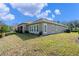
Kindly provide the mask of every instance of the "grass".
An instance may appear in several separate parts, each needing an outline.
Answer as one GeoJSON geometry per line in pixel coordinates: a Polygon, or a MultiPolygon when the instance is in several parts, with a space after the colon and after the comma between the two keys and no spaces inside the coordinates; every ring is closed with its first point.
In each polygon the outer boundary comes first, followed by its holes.
{"type": "Polygon", "coordinates": [[[56,55],[57,57],[57,55],[62,56],[60,55],[67,56],[73,56],[77,55],[78,57],[79,53],[79,43],[77,39],[79,35],[77,34],[79,33],[64,33],[51,35],[45,36],[38,36],[30,34],[21,34],[17,33],[17,34],[10,35],[5,37],[1,39],[0,40],[0,55],[10,55],[15,56],[13,55],[19,56],[17,55],[21,56],[19,55],[26,56],[52,56],[56,55]]]}

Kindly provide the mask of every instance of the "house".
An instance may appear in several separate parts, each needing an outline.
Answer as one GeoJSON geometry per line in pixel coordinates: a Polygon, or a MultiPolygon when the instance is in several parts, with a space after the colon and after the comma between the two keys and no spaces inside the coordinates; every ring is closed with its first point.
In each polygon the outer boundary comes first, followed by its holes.
{"type": "Polygon", "coordinates": [[[17,31],[25,33],[23,32],[28,31],[29,33],[38,34],[39,34],[41,31],[43,36],[44,35],[51,34],[64,32],[67,28],[67,26],[62,24],[57,23],[46,19],[45,18],[41,18],[41,19],[35,21],[31,23],[22,23],[17,26],[17,31]]]}

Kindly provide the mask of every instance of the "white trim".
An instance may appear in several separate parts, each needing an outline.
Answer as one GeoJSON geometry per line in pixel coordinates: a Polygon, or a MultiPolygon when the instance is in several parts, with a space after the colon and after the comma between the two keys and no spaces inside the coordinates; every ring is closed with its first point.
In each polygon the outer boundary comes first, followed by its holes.
{"type": "Polygon", "coordinates": [[[47,33],[47,24],[45,22],[43,25],[43,33],[47,33]],[[46,29],[45,27],[46,25],[46,29]]]}

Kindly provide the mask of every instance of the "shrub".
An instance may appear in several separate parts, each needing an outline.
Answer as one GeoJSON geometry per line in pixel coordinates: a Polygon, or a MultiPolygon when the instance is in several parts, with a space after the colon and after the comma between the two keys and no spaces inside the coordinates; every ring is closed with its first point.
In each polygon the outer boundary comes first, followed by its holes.
{"type": "Polygon", "coordinates": [[[79,32],[77,30],[73,30],[72,32],[79,32]]]}
{"type": "Polygon", "coordinates": [[[0,30],[0,38],[2,38],[2,32],[4,31],[0,30]]]}
{"type": "Polygon", "coordinates": [[[79,29],[75,29],[77,30],[73,30],[72,32],[79,32],[79,29]]]}
{"type": "Polygon", "coordinates": [[[2,34],[0,34],[0,38],[2,38],[2,34]]]}
{"type": "Polygon", "coordinates": [[[70,33],[72,31],[69,29],[67,29],[63,32],[70,33]]]}
{"type": "Polygon", "coordinates": [[[15,32],[18,32],[18,30],[15,30],[15,32]]]}
{"type": "Polygon", "coordinates": [[[78,29],[78,33],[79,35],[79,31],[78,29]]]}
{"type": "Polygon", "coordinates": [[[29,31],[25,31],[25,33],[29,33],[29,31]]]}
{"type": "Polygon", "coordinates": [[[43,31],[39,32],[39,36],[43,34],[42,32],[43,31]]]}

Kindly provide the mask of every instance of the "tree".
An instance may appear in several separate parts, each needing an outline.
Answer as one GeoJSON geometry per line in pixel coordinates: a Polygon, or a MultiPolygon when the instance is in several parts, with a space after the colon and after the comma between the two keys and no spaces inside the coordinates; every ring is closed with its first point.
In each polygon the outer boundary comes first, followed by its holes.
{"type": "Polygon", "coordinates": [[[74,27],[75,27],[73,23],[69,23],[68,26],[68,27],[72,32],[74,27]]]}
{"type": "Polygon", "coordinates": [[[67,23],[68,27],[71,31],[77,31],[79,28],[79,20],[73,20],[75,21],[71,21],[67,23]]]}
{"type": "Polygon", "coordinates": [[[10,27],[6,25],[5,24],[2,28],[3,33],[4,32],[6,32],[10,31],[10,27]]]}

